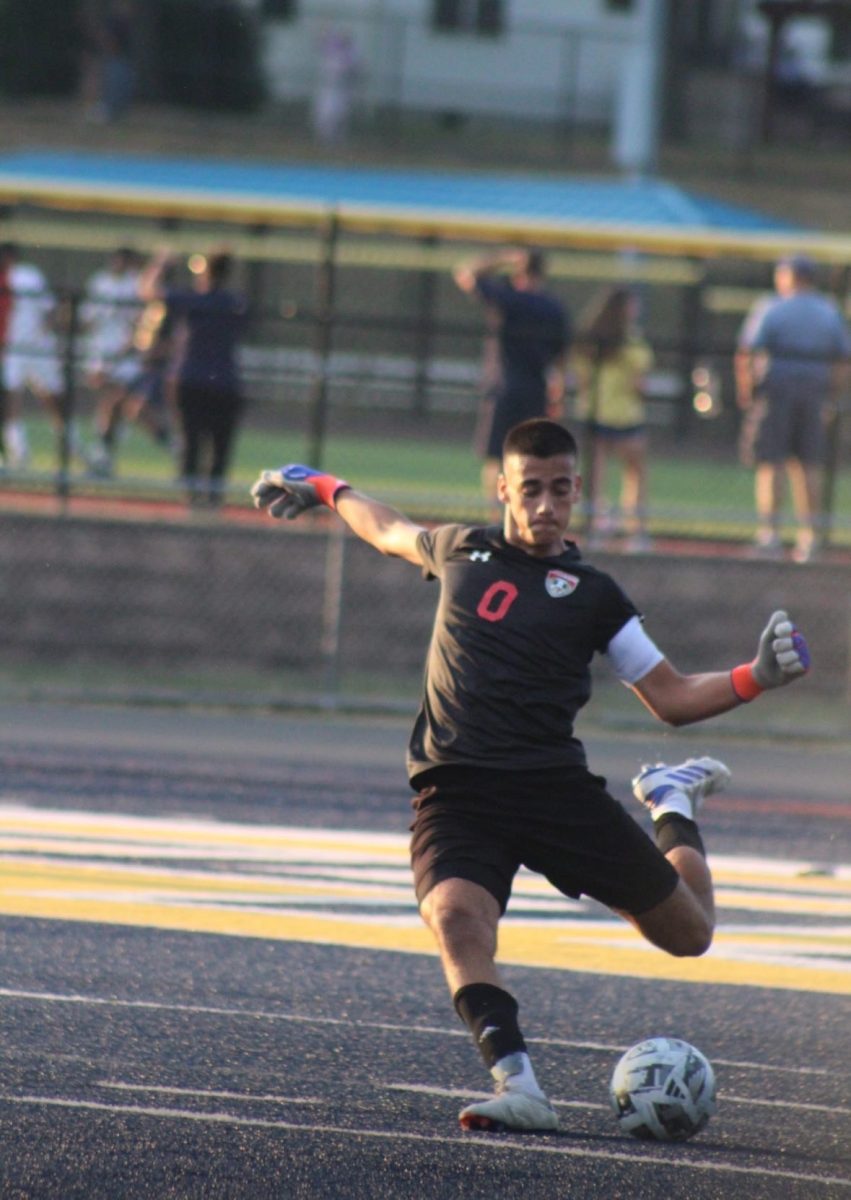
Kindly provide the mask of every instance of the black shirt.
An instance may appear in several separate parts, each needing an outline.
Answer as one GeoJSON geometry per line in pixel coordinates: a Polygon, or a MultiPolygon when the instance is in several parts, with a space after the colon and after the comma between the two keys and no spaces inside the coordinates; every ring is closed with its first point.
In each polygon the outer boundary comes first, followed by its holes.
{"type": "Polygon", "coordinates": [[[516,290],[509,281],[484,276],[477,282],[477,294],[500,313],[499,340],[501,375],[500,395],[517,400],[534,397],[543,402],[546,397],[548,371],[558,357],[567,351],[570,341],[569,319],[563,305],[550,293],[537,290],[516,290]]]}
{"type": "Polygon", "coordinates": [[[418,541],[426,578],[439,578],[441,593],[428,654],[423,701],[409,743],[408,768],[411,779],[433,766],[449,764],[516,770],[586,764],[583,745],[572,735],[575,715],[591,696],[590,662],[595,652],[604,652],[612,638],[638,610],[610,576],[583,562],[576,546],[568,542],[561,556],[539,559],[509,545],[499,529],[452,524],[421,533],[418,541]]]}

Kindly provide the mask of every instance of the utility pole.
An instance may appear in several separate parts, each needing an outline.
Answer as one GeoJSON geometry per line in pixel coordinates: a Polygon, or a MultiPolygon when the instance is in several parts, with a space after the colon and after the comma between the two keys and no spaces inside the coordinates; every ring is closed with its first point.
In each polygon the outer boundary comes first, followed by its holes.
{"type": "Polygon", "coordinates": [[[652,177],[657,173],[661,120],[663,74],[669,11],[668,0],[636,0],[636,39],[626,52],[619,84],[612,141],[612,157],[615,165],[625,172],[637,177],[652,177]]]}

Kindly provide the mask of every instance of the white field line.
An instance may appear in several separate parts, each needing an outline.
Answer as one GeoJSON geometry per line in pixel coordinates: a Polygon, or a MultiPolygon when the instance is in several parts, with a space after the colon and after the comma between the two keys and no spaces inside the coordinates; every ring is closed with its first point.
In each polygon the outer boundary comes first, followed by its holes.
{"type": "MultiPolygon", "coordinates": [[[[121,1091],[233,1100],[243,1102],[291,1105],[320,1105],[328,1102],[317,1098],[295,1097],[202,1089],[194,1089],[118,1081],[99,1080],[94,1087],[121,1091]]],[[[445,1088],[412,1083],[371,1080],[372,1086],[381,1089],[470,1101],[493,1098],[493,1092],[456,1088],[445,1088]]],[[[790,1101],[756,1099],[721,1092],[718,1099],[725,1104],[736,1104],[818,1112],[833,1116],[851,1116],[851,1108],[790,1101]]],[[[583,1110],[611,1111],[608,1104],[581,1100],[558,1099],[551,1096],[550,1101],[554,1107],[583,1110]]]]}
{"type": "MultiPolygon", "coordinates": [[[[467,1039],[470,1035],[465,1029],[311,1016],[298,1014],[141,1000],[131,1000],[73,994],[38,992],[0,987],[0,999],[21,1000],[37,1003],[73,1004],[121,1008],[135,1010],[186,1013],[190,1015],[221,1017],[274,1022],[288,1022],[310,1025],[371,1029],[408,1035],[414,1034],[467,1039]]],[[[836,1074],[830,1068],[776,1065],[747,1061],[713,1059],[713,1064],[737,1069],[828,1077],[836,1074]]],[[[533,1044],[594,1051],[607,1054],[622,1054],[628,1047],[624,1045],[531,1036],[525,1040],[533,1044]]]]}
{"type": "Polygon", "coordinates": [[[851,1189],[851,1180],[761,1167],[748,1167],[722,1160],[669,1158],[649,1153],[627,1153],[541,1143],[522,1139],[495,1142],[493,1138],[469,1134],[453,1136],[378,1129],[357,1129],[325,1124],[309,1124],[244,1117],[214,1112],[190,1112],[178,1109],[104,1103],[35,1095],[12,1095],[0,1093],[0,1103],[59,1108],[159,1119],[283,1131],[299,1134],[328,1135],[355,1139],[370,1139],[458,1147],[465,1150],[486,1149],[489,1156],[502,1152],[547,1155],[649,1167],[657,1171],[660,1167],[713,1174],[783,1180],[851,1189]]]}
{"type": "MultiPolygon", "coordinates": [[[[187,817],[154,817],[60,809],[34,808],[22,803],[0,803],[0,831],[16,840],[42,831],[52,840],[90,838],[91,844],[113,851],[134,847],[139,854],[144,847],[161,852],[167,848],[212,858],[221,850],[225,857],[260,857],[269,861],[285,861],[308,848],[313,858],[322,862],[326,854],[355,863],[369,858],[370,851],[382,856],[398,854],[407,862],[409,837],[400,834],[276,825],[251,825],[237,822],[187,817]],[[341,850],[343,845],[354,853],[352,859],[341,850]],[[55,826],[67,829],[68,834],[57,834],[55,826]]],[[[746,883],[749,875],[768,875],[788,880],[797,879],[813,881],[813,872],[825,869],[825,881],[851,880],[851,864],[831,865],[828,869],[806,860],[773,860],[754,856],[710,855],[710,865],[718,874],[731,874],[746,883]]]]}
{"type": "Polygon", "coordinates": [[[204,1098],[292,1105],[321,1105],[327,1102],[319,1098],[297,1097],[269,1094],[256,1095],[230,1091],[199,1089],[192,1089],[149,1084],[134,1084],[122,1081],[112,1081],[100,1080],[93,1085],[100,1088],[124,1091],[204,1098]]]}

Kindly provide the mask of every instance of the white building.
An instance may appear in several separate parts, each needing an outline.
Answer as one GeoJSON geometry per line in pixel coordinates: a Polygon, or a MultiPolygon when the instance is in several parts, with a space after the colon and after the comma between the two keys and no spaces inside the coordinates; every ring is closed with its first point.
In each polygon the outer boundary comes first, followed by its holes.
{"type": "Polygon", "coordinates": [[[361,64],[357,103],[367,111],[405,109],[442,114],[483,114],[607,124],[617,109],[622,86],[630,68],[631,54],[646,53],[663,0],[330,0],[244,0],[263,20],[263,49],[270,97],[288,102],[310,95],[316,80],[319,39],[323,30],[331,26],[352,36],[361,64]]]}

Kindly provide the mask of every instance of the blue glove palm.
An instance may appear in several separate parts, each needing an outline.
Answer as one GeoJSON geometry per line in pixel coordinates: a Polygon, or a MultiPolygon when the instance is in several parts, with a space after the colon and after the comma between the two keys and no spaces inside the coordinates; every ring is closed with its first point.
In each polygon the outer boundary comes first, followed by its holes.
{"type": "Polygon", "coordinates": [[[350,486],[344,481],[303,464],[289,464],[277,470],[264,470],[251,489],[255,507],[266,510],[272,518],[293,520],[308,509],[324,505],[335,508],[334,499],[339,491],[350,486]]]}

